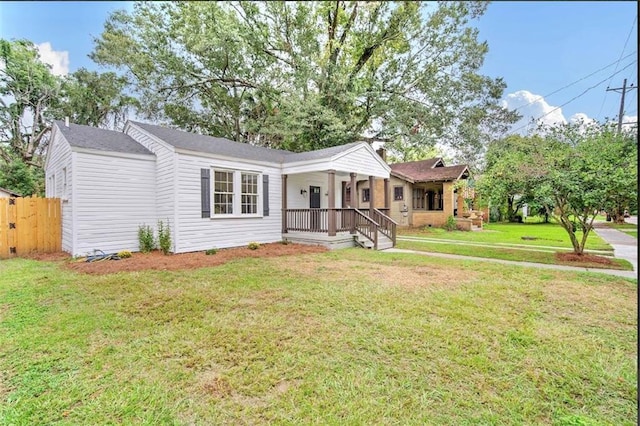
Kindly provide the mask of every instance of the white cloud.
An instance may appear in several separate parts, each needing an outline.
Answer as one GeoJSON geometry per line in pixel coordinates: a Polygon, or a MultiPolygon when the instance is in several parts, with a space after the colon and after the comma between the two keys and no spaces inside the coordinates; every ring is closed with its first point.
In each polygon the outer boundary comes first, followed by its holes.
{"type": "Polygon", "coordinates": [[[638,117],[637,115],[631,116],[623,115],[623,119],[622,122],[624,127],[625,125],[625,123],[633,123],[628,125],[628,126],[632,126],[637,125],[638,117]]]}
{"type": "Polygon", "coordinates": [[[54,51],[49,41],[36,45],[39,52],[41,61],[52,66],[51,70],[54,75],[63,76],[67,75],[69,71],[69,51],[54,51]]]}
{"type": "Polygon", "coordinates": [[[502,101],[502,106],[512,110],[517,108],[517,112],[523,117],[513,125],[513,129],[519,129],[518,133],[525,134],[535,130],[537,124],[553,125],[558,124],[565,124],[567,121],[562,113],[562,109],[548,104],[542,96],[534,94],[525,90],[521,90],[514,93],[509,94],[502,101]]]}

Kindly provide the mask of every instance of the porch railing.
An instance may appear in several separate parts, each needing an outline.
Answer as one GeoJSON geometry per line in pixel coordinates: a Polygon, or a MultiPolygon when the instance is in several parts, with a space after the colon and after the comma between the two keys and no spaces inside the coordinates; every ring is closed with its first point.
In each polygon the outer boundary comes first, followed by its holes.
{"type": "Polygon", "coordinates": [[[396,241],[396,234],[397,222],[396,222],[380,210],[378,209],[374,209],[372,219],[380,225],[379,230],[382,234],[386,236],[392,241],[395,247],[396,241]]]}
{"type": "Polygon", "coordinates": [[[377,223],[379,227],[378,230],[380,233],[384,235],[391,240],[394,247],[396,243],[396,239],[397,223],[383,212],[384,211],[388,213],[389,209],[373,209],[373,211],[367,210],[362,211],[366,216],[370,217],[373,221],[377,223]]]}
{"type": "Polygon", "coordinates": [[[392,241],[395,247],[396,241],[396,233],[397,223],[378,209],[374,209],[371,215],[369,210],[360,210],[352,208],[333,209],[320,208],[316,209],[284,209],[283,232],[303,232],[326,233],[333,236],[337,232],[349,232],[353,234],[357,232],[361,234],[372,242],[377,249],[378,231],[392,241]]]}
{"type": "Polygon", "coordinates": [[[378,250],[378,236],[379,224],[372,219],[361,211],[357,209],[354,209],[354,221],[355,229],[362,235],[373,243],[374,250],[378,250]]]}
{"type": "Polygon", "coordinates": [[[285,225],[282,230],[285,231],[326,233],[330,233],[330,211],[333,211],[335,222],[335,232],[348,232],[352,230],[353,216],[353,209],[334,209],[319,208],[315,209],[285,209],[285,225]]]}

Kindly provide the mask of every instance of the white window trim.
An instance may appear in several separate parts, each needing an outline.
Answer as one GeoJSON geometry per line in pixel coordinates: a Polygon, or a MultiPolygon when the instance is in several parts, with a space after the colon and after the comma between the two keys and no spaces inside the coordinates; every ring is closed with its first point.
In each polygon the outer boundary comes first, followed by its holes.
{"type": "Polygon", "coordinates": [[[245,218],[263,218],[262,198],[263,188],[262,172],[251,170],[247,170],[224,168],[216,167],[211,169],[211,174],[212,178],[210,187],[211,207],[210,219],[245,218]],[[215,213],[215,172],[222,172],[233,173],[233,202],[232,204],[233,214],[225,214],[215,213]],[[242,214],[242,187],[241,174],[249,174],[256,175],[257,179],[257,191],[256,214],[242,214]]]}

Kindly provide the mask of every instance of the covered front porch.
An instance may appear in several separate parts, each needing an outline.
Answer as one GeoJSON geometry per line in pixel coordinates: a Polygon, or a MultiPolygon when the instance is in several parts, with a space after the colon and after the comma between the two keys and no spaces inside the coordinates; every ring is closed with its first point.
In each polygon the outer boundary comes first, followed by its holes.
{"type": "Polygon", "coordinates": [[[385,181],[385,207],[389,209],[389,168],[368,144],[364,143],[320,161],[295,163],[285,165],[282,180],[282,235],[284,240],[310,244],[318,244],[333,248],[352,247],[358,245],[368,248],[381,249],[395,246],[396,230],[396,223],[385,214],[385,209],[378,209],[371,207],[360,209],[355,191],[358,181],[369,180],[372,184],[377,178],[385,181]]]}

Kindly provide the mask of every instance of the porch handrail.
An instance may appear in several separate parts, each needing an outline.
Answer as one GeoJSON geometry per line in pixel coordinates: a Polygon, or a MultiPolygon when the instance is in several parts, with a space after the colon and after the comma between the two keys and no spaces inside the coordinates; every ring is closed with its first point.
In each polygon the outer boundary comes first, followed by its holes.
{"type": "Polygon", "coordinates": [[[378,246],[378,231],[380,226],[377,222],[361,211],[357,209],[354,209],[355,215],[354,221],[355,225],[355,229],[362,235],[369,240],[374,243],[374,249],[377,250],[378,246]]]}
{"type": "Polygon", "coordinates": [[[286,223],[287,223],[286,231],[326,232],[328,232],[328,209],[313,208],[315,209],[286,209],[285,214],[287,219],[286,223]]]}
{"type": "Polygon", "coordinates": [[[380,232],[387,237],[392,240],[394,247],[396,244],[396,236],[397,222],[378,209],[374,209],[374,220],[380,224],[380,232]]]}
{"type": "Polygon", "coordinates": [[[325,233],[329,232],[329,215],[335,216],[335,230],[338,232],[347,232],[351,230],[351,226],[353,214],[353,209],[347,208],[342,209],[312,208],[303,208],[299,209],[287,209],[283,210],[283,214],[286,218],[284,232],[294,231],[299,232],[316,232],[325,233]]]}

